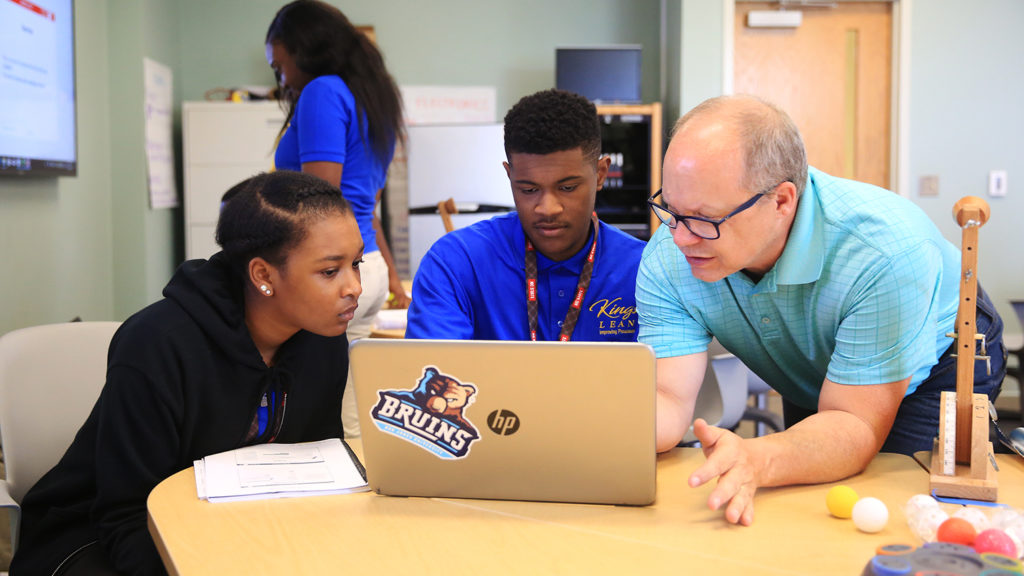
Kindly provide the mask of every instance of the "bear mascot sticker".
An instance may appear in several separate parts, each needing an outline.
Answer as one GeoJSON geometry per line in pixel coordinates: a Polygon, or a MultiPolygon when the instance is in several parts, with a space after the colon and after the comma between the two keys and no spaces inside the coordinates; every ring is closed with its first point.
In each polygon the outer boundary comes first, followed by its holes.
{"type": "Polygon", "coordinates": [[[480,437],[477,428],[465,417],[465,410],[473,401],[477,390],[472,384],[464,383],[449,375],[443,374],[434,366],[427,366],[414,390],[382,390],[378,392],[379,400],[370,413],[373,420],[379,429],[415,444],[442,458],[457,459],[467,456],[472,443],[480,437]]]}

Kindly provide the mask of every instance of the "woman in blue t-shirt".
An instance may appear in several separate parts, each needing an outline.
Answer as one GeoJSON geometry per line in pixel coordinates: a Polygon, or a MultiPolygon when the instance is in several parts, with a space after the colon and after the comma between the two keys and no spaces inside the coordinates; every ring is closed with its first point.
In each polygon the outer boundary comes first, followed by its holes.
{"type": "MultiPolygon", "coordinates": [[[[287,104],[288,114],[275,155],[277,169],[295,170],[315,175],[339,187],[343,196],[352,206],[365,246],[362,274],[363,289],[356,318],[349,324],[349,341],[367,336],[376,313],[384,304],[390,291],[394,296],[391,307],[406,307],[408,299],[396,271],[375,211],[397,140],[402,138],[403,126],[400,96],[396,84],[385,67],[382,55],[369,38],[355,28],[338,8],[315,0],[297,0],[286,5],[278,11],[268,30],[265,43],[268,62],[274,71],[282,98],[287,104]]],[[[347,434],[358,435],[353,399],[346,398],[343,418],[347,434]]]]}

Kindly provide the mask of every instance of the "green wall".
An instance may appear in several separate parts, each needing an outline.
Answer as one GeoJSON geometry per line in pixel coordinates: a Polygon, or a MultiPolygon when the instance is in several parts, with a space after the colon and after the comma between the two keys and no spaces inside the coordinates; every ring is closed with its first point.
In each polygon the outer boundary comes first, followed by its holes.
{"type": "Polygon", "coordinates": [[[981,0],[967,4],[953,0],[917,0],[913,3],[911,51],[910,152],[911,198],[927,212],[949,239],[959,246],[961,233],[953,221],[952,206],[964,195],[982,196],[990,203],[991,219],[979,232],[979,280],[997,304],[1008,333],[1020,334],[1021,328],[1007,302],[1011,299],[1024,299],[1024,259],[1020,256],[1024,242],[1024,73],[1024,35],[1019,31],[1024,23],[1024,3],[1019,0],[981,0]],[[988,171],[995,169],[1008,170],[1008,196],[995,199],[987,195],[988,171]],[[923,175],[939,176],[939,196],[918,197],[918,181],[923,175]]]}
{"type": "Polygon", "coordinates": [[[77,79],[79,172],[77,177],[45,178],[5,178],[0,181],[0,256],[8,273],[0,286],[0,333],[30,325],[65,321],[77,316],[85,320],[121,319],[156,299],[175,266],[180,225],[176,210],[150,210],[148,201],[144,155],[142,58],[148,56],[176,68],[178,51],[176,3],[163,0],[94,0],[76,3],[76,73],[77,79]]]}
{"type": "MultiPolygon", "coordinates": [[[[487,85],[497,88],[497,111],[499,118],[522,96],[554,85],[554,47],[562,45],[643,44],[643,89],[645,101],[658,99],[659,41],[659,0],[519,0],[512,2],[493,0],[332,0],[357,25],[374,25],[378,43],[398,84],[487,85]]],[[[181,4],[182,95],[185,100],[201,99],[209,88],[273,84],[273,78],[265,59],[263,43],[267,27],[282,2],[278,0],[183,0],[181,4]]]]}
{"type": "Polygon", "coordinates": [[[0,284],[0,333],[30,325],[63,321],[79,316],[90,321],[113,318],[113,278],[111,138],[109,42],[108,5],[103,0],[77,6],[76,21],[79,168],[77,177],[27,179],[23,178],[0,178],[0,261],[5,272],[0,284]]]}
{"type": "Polygon", "coordinates": [[[159,0],[108,0],[110,7],[110,29],[116,32],[111,35],[109,58],[111,70],[118,71],[110,76],[111,122],[111,172],[113,199],[114,299],[115,318],[122,319],[157,299],[179,260],[181,238],[180,209],[150,209],[145,161],[143,57],[147,57],[173,68],[175,86],[180,82],[178,75],[178,49],[176,3],[159,0]]]}

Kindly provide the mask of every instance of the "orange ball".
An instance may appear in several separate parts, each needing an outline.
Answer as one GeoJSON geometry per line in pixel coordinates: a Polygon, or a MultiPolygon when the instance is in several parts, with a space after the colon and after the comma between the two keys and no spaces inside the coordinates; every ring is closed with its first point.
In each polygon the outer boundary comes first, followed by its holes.
{"type": "Polygon", "coordinates": [[[972,546],[977,534],[976,530],[970,522],[961,518],[953,517],[944,521],[938,528],[936,535],[938,541],[972,546]]]}

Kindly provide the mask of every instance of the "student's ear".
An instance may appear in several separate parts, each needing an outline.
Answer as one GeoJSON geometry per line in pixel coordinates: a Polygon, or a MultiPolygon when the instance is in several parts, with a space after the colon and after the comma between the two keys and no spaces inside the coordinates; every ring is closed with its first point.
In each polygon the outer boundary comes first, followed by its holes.
{"type": "Polygon", "coordinates": [[[250,283],[259,293],[268,295],[272,294],[274,289],[273,280],[273,266],[261,257],[256,257],[250,260],[248,267],[248,278],[250,283]]]}
{"type": "Polygon", "coordinates": [[[511,169],[509,162],[505,161],[502,163],[506,173],[506,175],[511,183],[512,179],[510,171],[511,169]]]}
{"type": "Polygon", "coordinates": [[[610,168],[611,159],[607,154],[598,158],[597,163],[597,181],[596,190],[602,190],[604,182],[610,168]]]}

